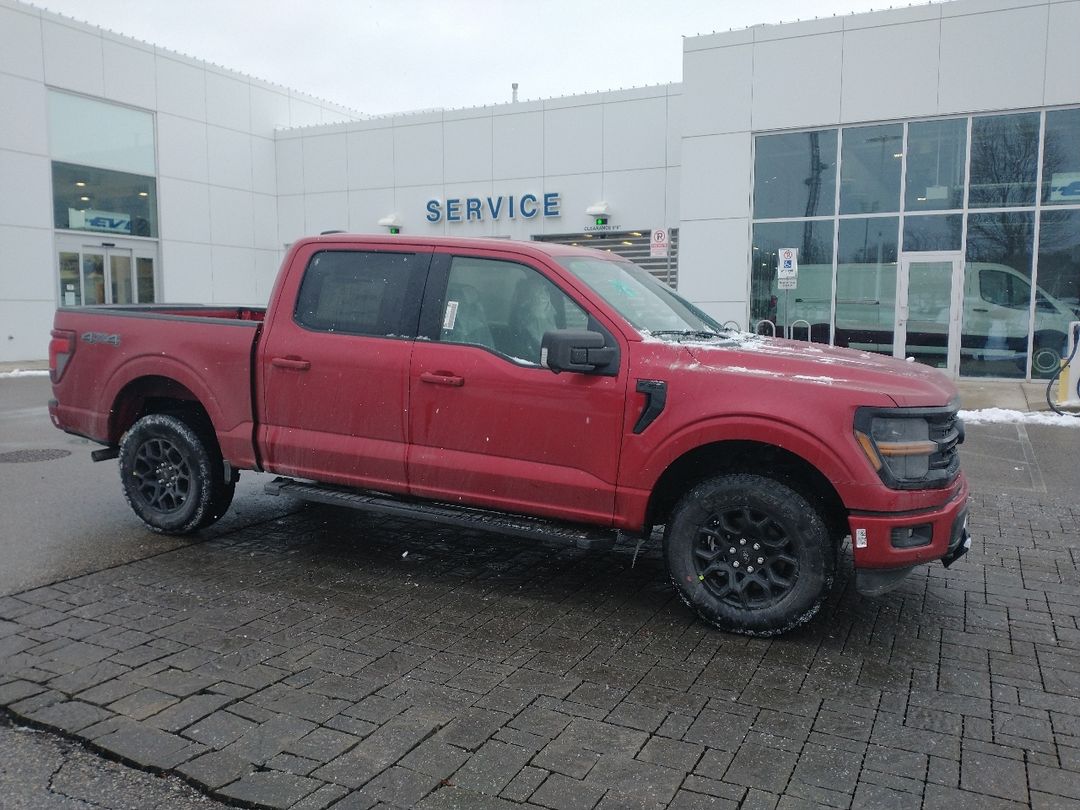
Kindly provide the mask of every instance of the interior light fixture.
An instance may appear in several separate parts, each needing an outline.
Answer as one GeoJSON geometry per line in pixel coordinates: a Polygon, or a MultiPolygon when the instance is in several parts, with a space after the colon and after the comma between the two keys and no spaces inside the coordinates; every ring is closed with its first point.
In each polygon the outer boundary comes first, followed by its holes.
{"type": "Polygon", "coordinates": [[[81,195],[80,200],[86,202],[90,200],[90,197],[88,196],[82,196],[81,195]]]}
{"type": "Polygon", "coordinates": [[[76,181],[74,185],[77,187],[81,188],[86,186],[86,182],[84,181],[76,181]]]}
{"type": "Polygon", "coordinates": [[[893,153],[893,157],[896,158],[901,158],[903,155],[903,153],[893,153]]]}
{"type": "Polygon", "coordinates": [[[629,246],[631,246],[634,244],[630,241],[627,241],[625,240],[621,242],[621,244],[629,246]]]}
{"type": "Polygon", "coordinates": [[[632,236],[636,237],[640,237],[644,234],[641,233],[643,232],[634,231],[630,232],[632,236]]]}
{"type": "Polygon", "coordinates": [[[139,193],[138,191],[138,196],[143,197],[148,197],[148,192],[146,191],[140,191],[139,193]]]}

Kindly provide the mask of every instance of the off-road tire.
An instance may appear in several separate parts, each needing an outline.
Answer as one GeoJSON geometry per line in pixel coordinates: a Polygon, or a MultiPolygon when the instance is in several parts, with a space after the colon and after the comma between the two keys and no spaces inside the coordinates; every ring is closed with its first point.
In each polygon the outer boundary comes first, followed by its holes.
{"type": "Polygon", "coordinates": [[[805,497],[787,485],[771,478],[750,474],[732,474],[709,479],[696,486],[679,501],[667,523],[664,539],[664,555],[670,576],[682,600],[704,620],[723,631],[766,637],[781,634],[809,621],[819,609],[832,584],[837,554],[824,517],[805,497]]]}
{"type": "Polygon", "coordinates": [[[221,454],[215,438],[209,428],[170,414],[152,414],[139,419],[121,439],[119,461],[124,494],[133,511],[155,532],[179,535],[190,533],[210,525],[226,512],[232,500],[236,482],[226,478],[221,454]]]}

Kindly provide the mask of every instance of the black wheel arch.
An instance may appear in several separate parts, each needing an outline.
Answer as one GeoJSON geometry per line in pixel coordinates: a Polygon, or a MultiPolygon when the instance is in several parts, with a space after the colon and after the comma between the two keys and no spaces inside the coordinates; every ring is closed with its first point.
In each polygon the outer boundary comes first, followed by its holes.
{"type": "Polygon", "coordinates": [[[666,523],[673,509],[683,495],[705,480],[725,474],[749,473],[778,480],[795,490],[812,503],[817,504],[833,538],[837,543],[848,534],[847,511],[836,489],[824,474],[801,456],[779,447],[758,441],[738,440],[725,440],[701,446],[676,459],[662,474],[654,487],[647,507],[645,528],[646,534],[655,526],[666,523]]]}

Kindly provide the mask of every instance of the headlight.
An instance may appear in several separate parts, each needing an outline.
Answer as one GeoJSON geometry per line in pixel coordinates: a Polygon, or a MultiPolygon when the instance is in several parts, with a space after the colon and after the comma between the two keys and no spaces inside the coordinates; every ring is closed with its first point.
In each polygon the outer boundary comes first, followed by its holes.
{"type": "Polygon", "coordinates": [[[855,436],[861,448],[884,482],[890,487],[902,489],[942,486],[950,479],[958,468],[953,462],[954,448],[961,434],[956,426],[955,409],[884,409],[862,408],[856,412],[855,436]]]}

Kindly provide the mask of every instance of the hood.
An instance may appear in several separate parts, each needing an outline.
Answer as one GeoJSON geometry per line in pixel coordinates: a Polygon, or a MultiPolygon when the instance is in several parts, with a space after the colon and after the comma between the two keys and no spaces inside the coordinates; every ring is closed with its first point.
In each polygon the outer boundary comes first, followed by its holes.
{"type": "Polygon", "coordinates": [[[727,340],[705,341],[685,341],[681,343],[697,363],[729,373],[786,380],[794,384],[829,387],[839,390],[864,392],[877,398],[884,395],[900,407],[932,407],[945,405],[958,395],[951,379],[941,372],[928,366],[871,353],[819,344],[742,334],[727,340]]]}

